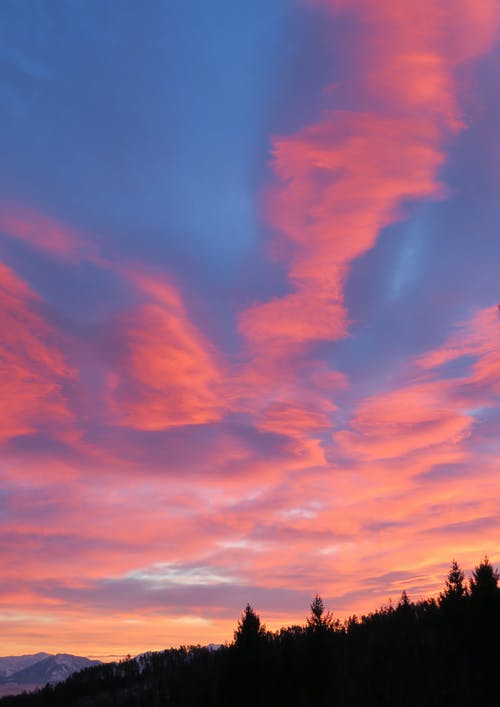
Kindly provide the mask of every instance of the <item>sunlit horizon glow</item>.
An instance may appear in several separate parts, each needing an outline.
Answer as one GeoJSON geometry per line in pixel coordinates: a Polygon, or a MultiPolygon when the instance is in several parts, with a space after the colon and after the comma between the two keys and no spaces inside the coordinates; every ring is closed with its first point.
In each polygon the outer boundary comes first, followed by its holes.
{"type": "Polygon", "coordinates": [[[500,234],[499,120],[500,14],[497,0],[275,0],[165,3],[122,3],[117,10],[93,0],[57,8],[43,4],[33,14],[13,2],[0,8],[0,85],[3,157],[0,167],[0,512],[3,578],[0,589],[1,655],[63,651],[106,659],[179,645],[229,642],[244,605],[250,601],[269,629],[303,622],[316,591],[339,619],[373,610],[406,591],[413,600],[437,594],[453,557],[469,573],[485,554],[500,565],[500,234]]]}

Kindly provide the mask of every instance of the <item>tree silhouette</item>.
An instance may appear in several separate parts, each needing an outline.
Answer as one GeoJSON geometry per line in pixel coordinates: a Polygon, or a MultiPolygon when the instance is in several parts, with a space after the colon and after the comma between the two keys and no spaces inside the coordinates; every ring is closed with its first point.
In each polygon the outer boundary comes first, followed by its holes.
{"type": "Polygon", "coordinates": [[[499,595],[498,582],[500,575],[490,563],[486,555],[483,560],[474,570],[470,582],[470,588],[472,599],[481,600],[493,599],[499,595]]]}
{"type": "Polygon", "coordinates": [[[252,707],[262,702],[262,693],[266,685],[264,656],[266,631],[260,619],[248,602],[234,632],[234,645],[236,649],[233,655],[232,674],[232,699],[231,704],[237,704],[243,707],[252,707]]]}
{"type": "Polygon", "coordinates": [[[456,561],[454,559],[451,564],[450,570],[445,583],[445,588],[439,597],[441,605],[451,604],[455,605],[467,596],[467,589],[464,583],[465,576],[463,572],[456,561]]]}
{"type": "MultiPolygon", "coordinates": [[[[74,674],[63,683],[43,688],[36,692],[0,698],[0,707],[198,707],[413,707],[458,707],[496,707],[500,705],[495,677],[500,661],[500,603],[499,574],[486,557],[475,569],[470,582],[472,596],[458,563],[452,562],[440,599],[410,600],[405,591],[395,609],[386,606],[358,618],[352,617],[341,625],[326,611],[321,597],[316,595],[310,605],[310,614],[305,626],[292,626],[273,633],[265,631],[258,616],[248,603],[234,631],[235,644],[212,650],[198,646],[172,648],[162,652],[153,652],[117,663],[105,663],[74,674]]],[[[6,682],[0,677],[0,691],[6,682]]]]}
{"type": "Polygon", "coordinates": [[[241,618],[238,623],[236,631],[234,633],[234,641],[236,646],[240,648],[247,648],[256,645],[265,635],[265,626],[261,624],[260,618],[255,612],[249,602],[246,606],[241,618]]]}
{"type": "Polygon", "coordinates": [[[334,620],[331,612],[325,612],[324,604],[320,595],[316,594],[310,605],[311,613],[306,622],[306,631],[307,649],[305,667],[306,680],[310,688],[310,696],[313,704],[321,707],[325,704],[326,696],[334,680],[334,670],[329,659],[331,646],[335,636],[333,631],[334,625],[334,620]]]}
{"type": "Polygon", "coordinates": [[[323,622],[324,604],[322,599],[317,593],[310,605],[311,611],[311,617],[307,619],[308,626],[312,627],[321,626],[323,622]]]}
{"type": "Polygon", "coordinates": [[[406,590],[403,590],[400,599],[398,603],[398,608],[404,610],[405,610],[409,609],[410,605],[410,601],[407,593],[406,590]]]}
{"type": "Polygon", "coordinates": [[[325,612],[323,600],[317,593],[310,604],[311,614],[307,619],[307,626],[310,631],[324,631],[328,629],[332,629],[334,626],[334,620],[331,612],[325,612]]]}

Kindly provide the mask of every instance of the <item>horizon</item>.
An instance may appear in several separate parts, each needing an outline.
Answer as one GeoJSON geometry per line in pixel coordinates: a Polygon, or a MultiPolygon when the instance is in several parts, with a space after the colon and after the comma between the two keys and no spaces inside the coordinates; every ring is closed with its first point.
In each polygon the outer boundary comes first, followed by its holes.
{"type": "MultiPolygon", "coordinates": [[[[297,621],[279,625],[275,622],[272,627],[267,624],[265,617],[261,616],[259,611],[249,602],[243,607],[238,618],[234,623],[232,637],[220,642],[210,642],[203,644],[199,642],[179,644],[133,654],[129,652],[120,654],[95,654],[91,652],[84,656],[75,656],[99,661],[103,663],[132,659],[151,653],[172,649],[185,648],[189,649],[198,647],[207,648],[211,646],[229,646],[233,644],[235,632],[245,614],[246,608],[250,607],[261,623],[262,627],[265,631],[279,635],[280,631],[285,628],[300,627],[307,628],[315,597],[321,599],[325,614],[344,625],[348,625],[351,618],[362,624],[364,620],[377,613],[383,613],[390,609],[397,610],[404,597],[416,606],[420,604],[424,605],[434,602],[436,607],[440,607],[446,587],[446,583],[449,579],[451,570],[455,564],[456,558],[448,565],[448,572],[440,590],[428,596],[410,597],[404,589],[396,601],[391,597],[384,603],[360,615],[352,614],[347,614],[341,617],[336,615],[324,602],[318,593],[312,596],[309,606],[309,615],[297,621]]],[[[484,556],[470,571],[464,570],[458,562],[457,567],[463,574],[463,581],[465,589],[465,597],[470,596],[471,583],[474,573],[483,562],[488,562],[499,575],[498,568],[491,564],[488,557],[484,556]]],[[[49,657],[66,654],[65,652],[59,651],[52,653],[40,649],[37,653],[12,656],[0,656],[2,658],[28,657],[32,655],[41,655],[49,657]]]]}
{"type": "Polygon", "coordinates": [[[339,619],[372,611],[406,592],[412,600],[438,594],[455,556],[468,575],[482,556],[500,566],[500,234],[500,135],[500,7],[492,0],[254,0],[148,2],[143,8],[124,0],[117,9],[95,0],[56,5],[42,0],[33,8],[7,2],[0,9],[0,78],[2,163],[0,167],[0,524],[4,575],[0,592],[1,654],[52,653],[127,655],[176,646],[228,642],[247,601],[269,628],[303,622],[316,592],[339,619]]]}

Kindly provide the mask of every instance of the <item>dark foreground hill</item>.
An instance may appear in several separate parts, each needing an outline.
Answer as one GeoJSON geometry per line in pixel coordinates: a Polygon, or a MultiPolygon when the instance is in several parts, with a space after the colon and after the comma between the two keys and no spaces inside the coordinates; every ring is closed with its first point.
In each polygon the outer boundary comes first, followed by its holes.
{"type": "Polygon", "coordinates": [[[47,687],[37,693],[1,699],[0,707],[203,707],[449,707],[500,707],[500,691],[497,676],[500,659],[500,596],[497,573],[486,559],[476,569],[468,584],[456,562],[452,567],[444,590],[437,601],[432,599],[412,604],[404,592],[397,607],[388,606],[361,618],[353,617],[342,624],[325,611],[320,597],[314,598],[306,625],[289,627],[275,633],[266,632],[252,608],[247,606],[237,627],[233,644],[214,650],[198,647],[173,649],[116,663],[87,668],[59,685],[47,687]]]}

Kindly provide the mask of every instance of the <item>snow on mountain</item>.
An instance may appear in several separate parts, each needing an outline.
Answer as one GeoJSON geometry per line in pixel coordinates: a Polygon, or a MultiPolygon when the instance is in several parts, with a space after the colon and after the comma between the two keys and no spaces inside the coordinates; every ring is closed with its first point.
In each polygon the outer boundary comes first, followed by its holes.
{"type": "Polygon", "coordinates": [[[83,657],[66,654],[59,654],[53,655],[45,653],[39,653],[34,655],[22,656],[11,656],[0,659],[0,696],[21,692],[23,689],[32,690],[49,683],[55,683],[63,681],[72,674],[90,666],[99,665],[100,661],[93,660],[83,657]]]}
{"type": "Polygon", "coordinates": [[[21,684],[34,684],[56,683],[64,680],[72,674],[90,666],[100,664],[100,661],[92,661],[87,658],[64,654],[49,655],[13,673],[9,676],[9,680],[21,684]]]}
{"type": "Polygon", "coordinates": [[[12,656],[0,657],[0,679],[11,676],[14,673],[30,666],[46,658],[50,657],[50,653],[40,652],[35,654],[16,656],[12,656]]]}

